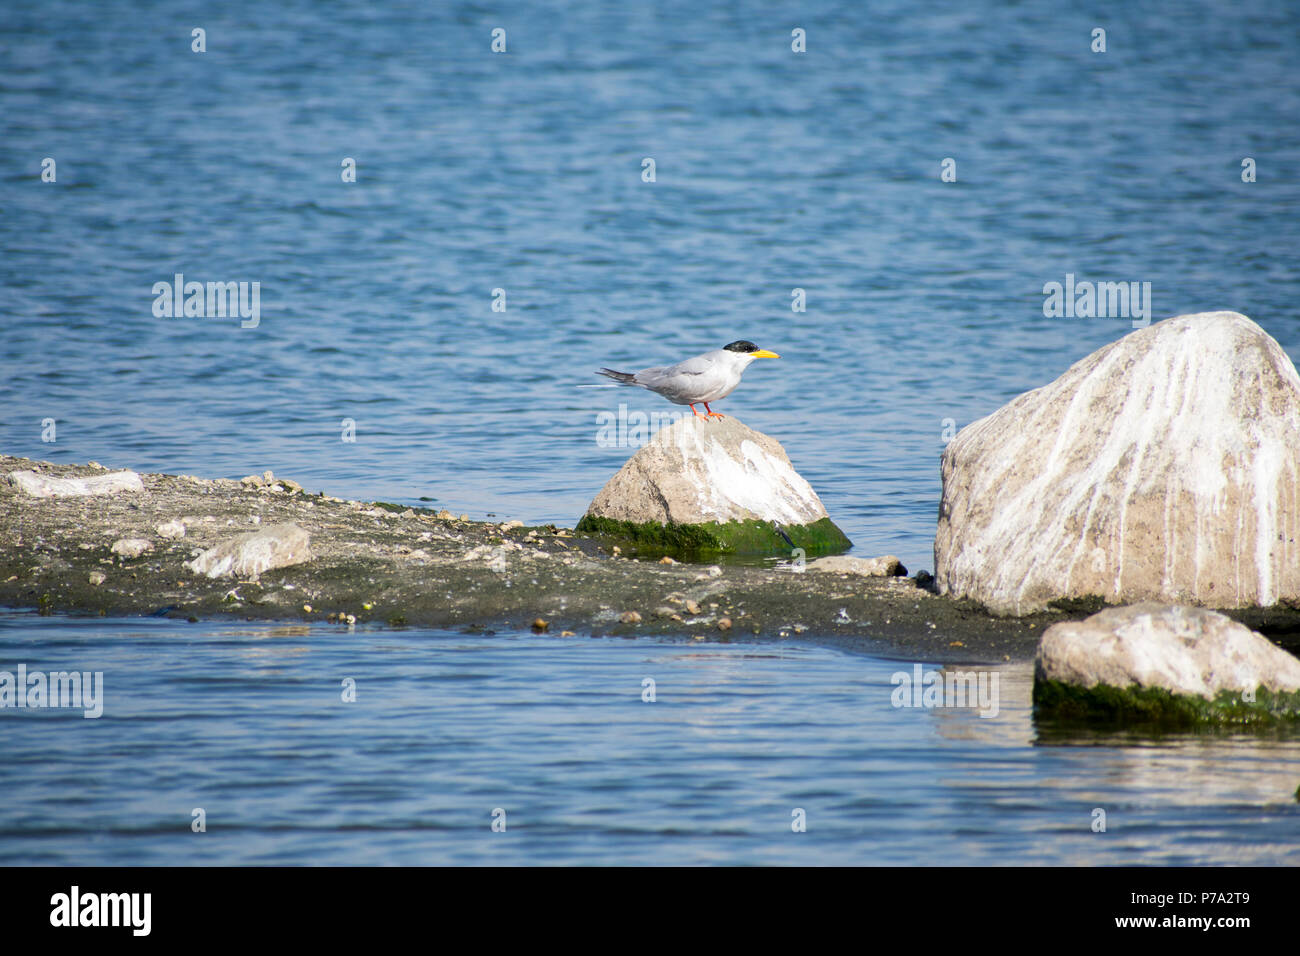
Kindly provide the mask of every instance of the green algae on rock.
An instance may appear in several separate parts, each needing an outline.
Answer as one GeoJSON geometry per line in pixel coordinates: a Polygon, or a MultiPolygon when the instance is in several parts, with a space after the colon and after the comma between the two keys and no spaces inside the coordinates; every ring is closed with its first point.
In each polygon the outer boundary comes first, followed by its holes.
{"type": "Polygon", "coordinates": [[[1176,693],[1157,687],[1118,687],[1100,684],[1085,688],[1058,681],[1036,679],[1033,688],[1034,715],[1037,719],[1129,726],[1145,725],[1163,729],[1175,729],[1217,726],[1270,726],[1290,723],[1300,729],[1300,693],[1273,692],[1261,687],[1252,692],[1222,691],[1212,699],[1176,693]]]}
{"type": "Polygon", "coordinates": [[[807,556],[839,553],[851,547],[851,542],[828,517],[804,525],[775,525],[771,522],[756,520],[686,524],[617,520],[588,514],[581,519],[574,530],[580,533],[620,539],[647,553],[664,554],[687,558],[727,555],[789,554],[794,548],[801,548],[807,556]]]}

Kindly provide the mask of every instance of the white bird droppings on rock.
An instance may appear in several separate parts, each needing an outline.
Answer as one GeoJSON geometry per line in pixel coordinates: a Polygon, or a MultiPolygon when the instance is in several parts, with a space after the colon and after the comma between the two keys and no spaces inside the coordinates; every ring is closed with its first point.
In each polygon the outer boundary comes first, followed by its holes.
{"type": "Polygon", "coordinates": [[[310,537],[307,531],[291,522],[266,527],[258,531],[237,536],[203,552],[185,566],[212,579],[224,575],[255,579],[266,570],[303,563],[311,560],[310,537]]]}
{"type": "Polygon", "coordinates": [[[1129,334],[1077,362],[1056,381],[1022,395],[993,414],[964,428],[945,449],[942,459],[943,490],[935,542],[935,579],[941,594],[975,599],[998,613],[1027,614],[1061,598],[1097,596],[1112,604],[1149,600],[1220,607],[1267,606],[1300,596],[1300,375],[1278,343],[1249,318],[1231,311],[1174,317],[1129,334]]]}

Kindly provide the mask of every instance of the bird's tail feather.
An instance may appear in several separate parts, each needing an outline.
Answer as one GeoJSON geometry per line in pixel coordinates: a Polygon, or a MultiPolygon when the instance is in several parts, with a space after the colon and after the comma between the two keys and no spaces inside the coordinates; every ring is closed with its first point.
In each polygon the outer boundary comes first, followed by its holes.
{"type": "Polygon", "coordinates": [[[635,384],[635,375],[630,373],[621,372],[602,367],[598,373],[607,377],[613,379],[621,384],[631,385],[635,384]]]}

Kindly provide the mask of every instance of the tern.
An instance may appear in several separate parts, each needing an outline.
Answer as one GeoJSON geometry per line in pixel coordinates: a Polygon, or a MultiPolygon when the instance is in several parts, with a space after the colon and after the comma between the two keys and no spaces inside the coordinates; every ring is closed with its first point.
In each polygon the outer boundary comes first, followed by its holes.
{"type": "Polygon", "coordinates": [[[757,358],[780,358],[777,353],[759,348],[751,341],[739,340],[717,349],[687,359],[673,365],[647,368],[634,373],[621,372],[603,367],[598,373],[625,385],[636,385],[657,393],[678,405],[689,405],[697,418],[720,418],[725,417],[710,408],[710,403],[726,397],[739,385],[744,370],[757,358]],[[708,414],[700,415],[695,404],[703,404],[708,414]]]}

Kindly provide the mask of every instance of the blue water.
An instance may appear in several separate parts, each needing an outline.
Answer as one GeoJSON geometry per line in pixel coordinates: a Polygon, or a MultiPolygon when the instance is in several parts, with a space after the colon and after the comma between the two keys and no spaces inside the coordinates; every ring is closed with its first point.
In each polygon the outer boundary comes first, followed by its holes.
{"type": "MultiPolygon", "coordinates": [[[[1223,307],[1248,313],[1300,359],[1300,9],[1293,4],[1176,2],[1063,10],[1059,3],[831,4],[421,4],[54,2],[0,7],[0,451],[51,460],[234,477],[270,468],[316,490],[570,525],[632,449],[598,445],[598,414],[672,408],[640,390],[577,390],[599,366],[643,368],[746,337],[784,356],[755,366],[720,409],[779,439],[862,554],[897,553],[911,569],[930,567],[945,419],[964,426],[1131,329],[1130,320],[1044,318],[1042,286],[1066,278],[1151,282],[1154,317],[1223,307]],[[189,280],[260,282],[261,320],[155,317],[153,287],[182,271],[189,280]],[[808,53],[790,52],[792,28],[807,30],[808,53]],[[1107,53],[1089,51],[1095,26],[1107,29],[1107,53]],[[489,51],[494,27],[506,29],[507,53],[489,51]],[[1256,160],[1258,182],[1241,182],[1242,158],[1256,160]],[[343,158],[356,159],[357,183],[340,181],[343,158]],[[191,52],[193,28],[206,29],[207,53],[191,52]],[[806,290],[807,312],[791,312],[791,289],[806,290]],[[943,159],[956,159],[957,182],[940,182],[943,159]],[[41,182],[43,158],[56,159],[57,182],[41,182]],[[656,182],[641,181],[643,158],[655,158],[656,182]],[[343,418],[356,420],[356,442],[341,441],[343,418]]],[[[1034,747],[1028,717],[955,722],[885,709],[865,694],[894,665],[811,646],[780,653],[635,644],[413,634],[197,630],[172,623],[82,625],[14,618],[5,627],[33,661],[92,646],[125,692],[134,672],[175,646],[195,655],[192,669],[145,673],[109,720],[11,722],[0,749],[67,756],[29,769],[21,799],[4,801],[7,858],[176,860],[517,859],[793,860],[816,845],[815,860],[1279,860],[1294,852],[1295,817],[1271,768],[1295,754],[1260,742],[1076,749],[1034,747]],[[1103,787],[1144,822],[1102,841],[1070,829],[1103,787]],[[623,696],[649,661],[687,683],[648,710],[623,696]],[[355,661],[385,688],[348,711],[332,706],[330,684],[355,661]],[[175,815],[202,798],[221,808],[203,842],[171,842],[175,815]],[[479,822],[496,802],[513,806],[510,844],[479,836],[479,822]],[[792,845],[784,819],[792,800],[812,805],[810,830],[792,845]]]]}
{"type": "Polygon", "coordinates": [[[1043,736],[1029,714],[1030,665],[999,667],[998,715],[980,718],[978,709],[895,708],[891,675],[912,665],[806,643],[732,644],[376,630],[53,619],[33,628],[30,614],[0,613],[0,668],[103,671],[103,716],[93,720],[71,710],[0,710],[4,757],[0,764],[0,864],[919,864],[1300,864],[1300,739],[1190,736],[1124,742],[1043,736]],[[192,832],[195,808],[205,811],[206,833],[192,832]],[[356,701],[342,702],[345,678],[355,680],[356,701]],[[1105,810],[1106,832],[1092,831],[1096,808],[1105,810]],[[803,809],[806,832],[792,831],[794,810],[803,809]],[[655,701],[642,700],[645,678],[654,679],[655,701]],[[504,811],[505,832],[491,830],[497,809],[504,811]]]}

